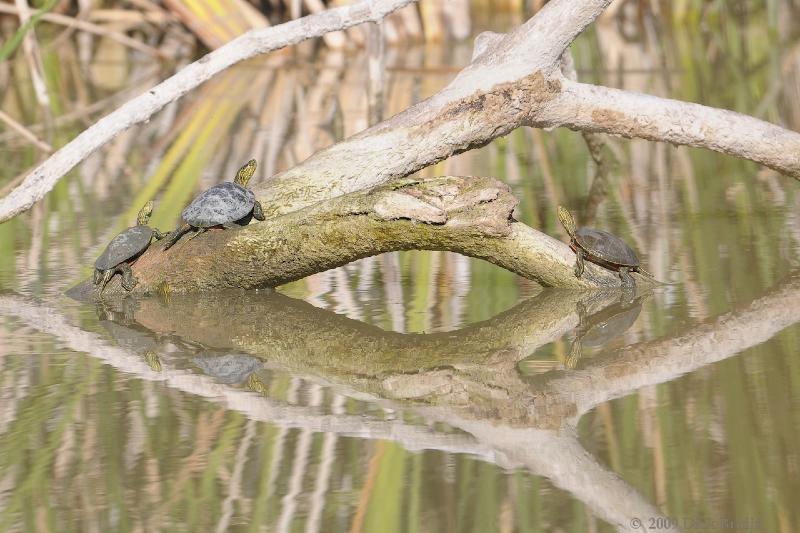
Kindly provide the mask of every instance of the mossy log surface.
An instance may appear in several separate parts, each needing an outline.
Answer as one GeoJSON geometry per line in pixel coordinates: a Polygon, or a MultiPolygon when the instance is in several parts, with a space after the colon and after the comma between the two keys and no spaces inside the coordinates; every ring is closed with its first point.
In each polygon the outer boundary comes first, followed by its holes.
{"type": "MultiPolygon", "coordinates": [[[[210,231],[190,240],[186,236],[166,252],[157,241],[131,266],[139,282],[133,293],[153,293],[166,287],[174,293],[204,292],[228,289],[252,289],[274,287],[366,257],[397,250],[443,250],[483,259],[546,286],[583,289],[620,288],[618,273],[590,264],[580,280],[573,275],[575,256],[567,245],[514,220],[513,213],[518,202],[507,186],[493,177],[444,177],[399,180],[366,192],[352,193],[321,202],[313,206],[238,229],[210,231]]],[[[105,296],[124,293],[116,276],[104,291],[105,296]]],[[[640,287],[650,286],[655,282],[644,276],[633,274],[640,287]]],[[[88,292],[92,287],[87,280],[76,292],[88,292]]]]}

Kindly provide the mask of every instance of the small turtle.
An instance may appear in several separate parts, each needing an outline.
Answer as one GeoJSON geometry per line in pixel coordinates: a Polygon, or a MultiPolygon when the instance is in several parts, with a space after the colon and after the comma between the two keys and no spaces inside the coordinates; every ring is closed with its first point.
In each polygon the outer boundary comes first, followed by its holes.
{"type": "Polygon", "coordinates": [[[230,229],[236,225],[245,226],[254,218],[260,221],[266,220],[261,205],[255,198],[254,193],[245,187],[254,173],[257,165],[256,160],[252,159],[238,171],[233,182],[227,182],[216,185],[199,194],[192,201],[181,213],[182,218],[185,223],[169,234],[164,250],[168,249],[178,241],[182,236],[190,231],[196,231],[189,240],[213,227],[220,226],[230,229]]]}
{"type": "Polygon", "coordinates": [[[575,276],[580,278],[584,271],[584,260],[588,260],[613,271],[618,271],[623,287],[630,290],[635,288],[635,282],[629,272],[638,272],[649,277],[653,276],[640,267],[640,260],[634,251],[620,238],[606,231],[583,227],[576,229],[575,221],[569,211],[563,207],[558,206],[558,217],[570,237],[570,248],[576,253],[575,276]]]}
{"type": "Polygon", "coordinates": [[[115,273],[120,273],[122,277],[121,284],[125,290],[131,291],[139,281],[133,276],[130,266],[149,246],[153,237],[158,240],[166,236],[158,230],[147,226],[147,222],[153,210],[153,201],[148,201],[138,213],[137,225],[125,230],[112,239],[102,254],[96,259],[93,281],[98,293],[102,293],[106,285],[115,273]]]}

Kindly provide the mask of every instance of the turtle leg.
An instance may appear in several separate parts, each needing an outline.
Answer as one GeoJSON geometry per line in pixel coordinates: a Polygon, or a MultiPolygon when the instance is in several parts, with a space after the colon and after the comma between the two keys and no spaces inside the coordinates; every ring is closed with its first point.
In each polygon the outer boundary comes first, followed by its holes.
{"type": "Polygon", "coordinates": [[[254,202],[253,213],[253,218],[254,218],[259,221],[264,221],[266,217],[265,216],[261,205],[260,202],[256,201],[254,202]]]}
{"type": "Polygon", "coordinates": [[[181,237],[193,228],[188,224],[183,224],[167,235],[167,240],[163,250],[167,250],[175,244],[181,237]]]}
{"type": "Polygon", "coordinates": [[[115,272],[114,268],[102,271],[102,279],[101,277],[98,287],[97,285],[97,290],[98,294],[102,294],[105,287],[109,281],[113,276],[115,272]]]}
{"type": "Polygon", "coordinates": [[[169,236],[170,233],[163,233],[159,230],[155,228],[152,229],[155,238],[156,240],[160,240],[168,236],[169,236]]]}
{"type": "Polygon", "coordinates": [[[635,282],[632,276],[630,275],[631,269],[630,267],[619,267],[619,276],[622,282],[622,286],[627,290],[635,290],[635,282]]]}
{"type": "Polygon", "coordinates": [[[121,274],[122,278],[121,284],[123,288],[127,291],[132,291],[134,287],[138,284],[138,279],[134,276],[130,267],[128,263],[122,263],[117,266],[115,270],[121,274]]]}
{"type": "Polygon", "coordinates": [[[95,268],[93,274],[93,283],[96,287],[98,285],[102,278],[102,271],[99,271],[101,270],[95,268]]]}
{"type": "Polygon", "coordinates": [[[199,235],[206,232],[210,228],[196,228],[194,234],[190,236],[187,240],[187,242],[193,239],[199,235]]]}
{"type": "Polygon", "coordinates": [[[576,251],[576,262],[574,272],[576,277],[579,278],[581,277],[584,271],[584,252],[581,248],[576,251]]]}

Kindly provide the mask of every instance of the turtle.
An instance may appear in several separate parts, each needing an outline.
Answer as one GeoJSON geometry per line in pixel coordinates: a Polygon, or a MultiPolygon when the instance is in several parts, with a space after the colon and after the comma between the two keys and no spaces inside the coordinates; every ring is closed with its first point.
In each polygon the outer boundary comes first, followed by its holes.
{"type": "Polygon", "coordinates": [[[181,214],[184,223],[169,234],[164,250],[168,249],[178,241],[182,236],[190,231],[196,231],[189,240],[213,227],[221,226],[228,229],[238,226],[245,226],[254,218],[260,221],[266,220],[261,205],[256,199],[253,192],[246,187],[248,182],[256,170],[257,163],[255,159],[251,159],[248,163],[241,167],[237,173],[233,182],[225,182],[214,186],[197,195],[181,214]]]}
{"type": "Polygon", "coordinates": [[[133,276],[130,266],[149,246],[153,238],[157,240],[163,239],[166,235],[154,228],[149,227],[147,223],[153,209],[153,201],[147,201],[139,212],[137,218],[137,225],[128,228],[113,238],[104,251],[96,260],[93,281],[99,295],[103,292],[106,285],[116,272],[122,276],[121,285],[127,292],[132,290],[138,282],[137,278],[133,276]]]}
{"type": "Polygon", "coordinates": [[[652,278],[651,274],[641,268],[638,256],[622,239],[611,233],[598,229],[583,227],[577,228],[573,217],[566,208],[558,206],[558,218],[570,237],[570,248],[576,253],[575,276],[580,278],[584,271],[584,261],[587,260],[613,271],[618,271],[623,287],[628,290],[635,289],[635,281],[629,272],[637,272],[652,278]]]}

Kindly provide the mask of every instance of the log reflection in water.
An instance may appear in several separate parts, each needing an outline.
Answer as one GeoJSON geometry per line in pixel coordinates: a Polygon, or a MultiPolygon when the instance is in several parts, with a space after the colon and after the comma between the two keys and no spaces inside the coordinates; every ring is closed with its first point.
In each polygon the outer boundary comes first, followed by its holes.
{"type": "MultiPolygon", "coordinates": [[[[168,339],[174,345],[249,352],[308,380],[331,386],[339,394],[396,411],[399,416],[389,421],[373,415],[325,414],[317,405],[297,405],[215,382],[205,376],[175,368],[175,354],[162,360],[162,372],[154,372],[136,349],[111,346],[98,335],[73,326],[58,311],[17,296],[0,296],[0,314],[14,316],[36,328],[54,335],[75,350],[85,351],[141,378],[165,380],[172,387],[228,404],[253,419],[284,426],[365,438],[394,440],[410,450],[431,449],[473,454],[507,468],[523,467],[546,478],[584,502],[596,515],[623,530],[631,528],[631,519],[657,516],[659,512],[626,482],[600,464],[575,438],[575,425],[583,413],[600,403],[632,392],[643,386],[662,383],[705,364],[718,361],[764,341],[800,319],[800,310],[790,304],[800,298],[800,275],[794,274],[772,291],[739,310],[732,311],[672,337],[630,346],[591,361],[581,370],[551,373],[526,382],[519,377],[515,363],[537,348],[578,325],[577,305],[594,312],[618,300],[618,294],[588,297],[579,293],[546,291],[485,322],[447,333],[402,335],[376,328],[274,293],[172,298],[168,304],[156,299],[141,300],[122,314],[132,325],[117,324],[116,336],[125,328],[152,331],[148,347],[168,339]],[[452,433],[435,426],[406,423],[409,414],[431,423],[443,423],[462,432],[452,433]]],[[[129,346],[134,335],[124,335],[120,342],[129,346]]],[[[251,375],[268,380],[260,369],[251,375]]]]}

